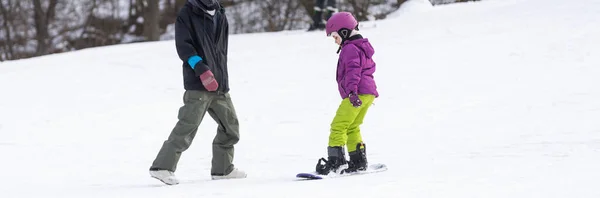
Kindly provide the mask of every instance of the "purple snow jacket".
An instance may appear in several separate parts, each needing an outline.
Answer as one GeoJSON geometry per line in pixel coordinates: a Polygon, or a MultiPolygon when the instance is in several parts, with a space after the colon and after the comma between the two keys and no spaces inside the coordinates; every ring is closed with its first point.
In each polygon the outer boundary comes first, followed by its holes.
{"type": "Polygon", "coordinates": [[[363,38],[359,35],[355,35],[343,43],[339,57],[338,62],[336,79],[338,84],[338,89],[343,100],[352,92],[359,94],[371,94],[377,97],[379,96],[373,74],[376,69],[376,64],[373,60],[374,50],[367,38],[363,38]]]}

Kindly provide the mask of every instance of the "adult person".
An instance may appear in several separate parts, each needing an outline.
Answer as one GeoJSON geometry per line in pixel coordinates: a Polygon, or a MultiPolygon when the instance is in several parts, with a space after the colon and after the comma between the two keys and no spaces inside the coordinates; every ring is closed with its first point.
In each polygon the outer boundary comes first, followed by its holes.
{"type": "Polygon", "coordinates": [[[165,141],[150,168],[150,175],[168,185],[178,184],[179,182],[174,173],[182,153],[189,148],[204,117],[206,112],[218,123],[217,133],[213,141],[212,152],[212,162],[211,173],[212,179],[222,179],[245,178],[246,173],[236,168],[233,163],[234,155],[234,146],[239,140],[239,122],[229,92],[227,60],[228,46],[228,21],[221,5],[215,0],[188,0],[179,12],[175,25],[175,40],[177,53],[182,62],[184,88],[185,92],[183,98],[184,105],[179,108],[178,121],[165,141]]]}

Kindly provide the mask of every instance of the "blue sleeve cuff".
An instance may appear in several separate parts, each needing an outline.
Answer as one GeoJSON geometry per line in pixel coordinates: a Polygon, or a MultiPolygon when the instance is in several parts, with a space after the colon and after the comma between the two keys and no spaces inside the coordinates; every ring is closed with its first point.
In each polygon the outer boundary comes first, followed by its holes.
{"type": "Polygon", "coordinates": [[[195,66],[198,62],[202,61],[202,58],[196,55],[193,56],[188,59],[188,63],[191,67],[193,70],[195,66]]]}

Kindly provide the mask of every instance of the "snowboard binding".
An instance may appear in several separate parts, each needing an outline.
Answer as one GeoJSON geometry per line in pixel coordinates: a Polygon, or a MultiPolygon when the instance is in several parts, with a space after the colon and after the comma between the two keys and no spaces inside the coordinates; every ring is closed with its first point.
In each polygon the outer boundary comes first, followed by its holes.
{"type": "Polygon", "coordinates": [[[331,172],[337,172],[340,167],[340,166],[344,165],[348,163],[346,159],[345,158],[345,154],[343,148],[339,146],[335,146],[337,147],[328,147],[328,159],[322,158],[319,159],[317,164],[316,167],[316,172],[321,175],[327,175],[331,172]]]}
{"type": "Polygon", "coordinates": [[[325,175],[329,174],[330,170],[327,165],[328,161],[324,158],[320,158],[316,166],[316,172],[321,175],[325,175]]]}
{"type": "Polygon", "coordinates": [[[342,174],[347,173],[351,173],[359,171],[364,171],[366,170],[368,166],[368,162],[366,156],[366,145],[363,143],[358,143],[356,146],[356,150],[352,152],[349,153],[350,159],[348,163],[348,168],[341,171],[342,174]]]}

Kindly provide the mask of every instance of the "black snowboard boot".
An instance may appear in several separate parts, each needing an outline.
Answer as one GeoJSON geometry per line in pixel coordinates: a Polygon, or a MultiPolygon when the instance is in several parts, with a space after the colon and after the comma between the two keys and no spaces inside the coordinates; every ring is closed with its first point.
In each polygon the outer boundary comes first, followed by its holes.
{"type": "Polygon", "coordinates": [[[337,146],[335,147],[327,147],[328,153],[328,158],[327,160],[323,158],[319,159],[318,163],[316,166],[316,171],[318,174],[325,175],[329,174],[331,172],[337,172],[340,167],[340,166],[344,165],[348,163],[345,157],[345,155],[343,147],[337,146]],[[323,165],[322,162],[326,162],[323,165]]]}
{"type": "Polygon", "coordinates": [[[350,173],[358,171],[363,171],[367,169],[368,165],[366,154],[366,145],[363,143],[358,143],[356,146],[356,150],[352,152],[349,153],[350,161],[349,159],[348,165],[348,169],[343,170],[343,173],[350,173]]]}

